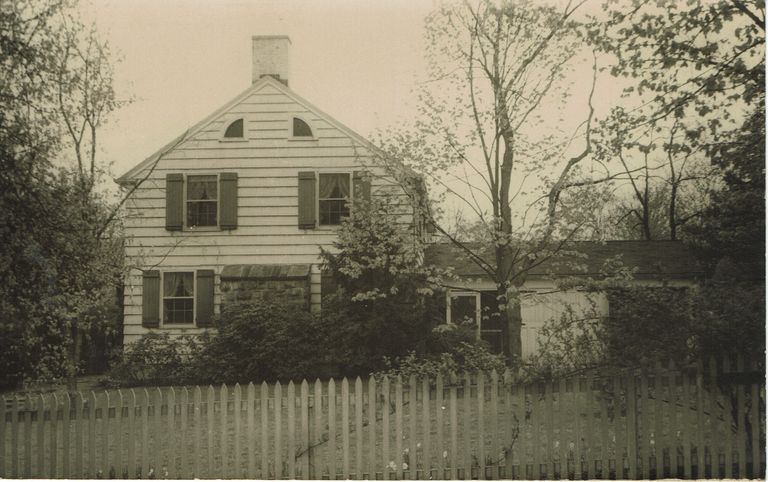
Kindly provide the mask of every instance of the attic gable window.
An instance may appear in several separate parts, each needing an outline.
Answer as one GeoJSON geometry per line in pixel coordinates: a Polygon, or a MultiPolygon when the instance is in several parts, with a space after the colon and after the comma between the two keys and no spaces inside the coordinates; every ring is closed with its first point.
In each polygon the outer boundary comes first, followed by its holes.
{"type": "Polygon", "coordinates": [[[242,139],[244,136],[244,122],[242,118],[234,121],[228,126],[224,134],[224,138],[229,138],[242,139]]]}
{"type": "Polygon", "coordinates": [[[309,125],[303,120],[294,116],[292,124],[292,136],[294,137],[313,138],[313,134],[311,129],[309,125]]]}

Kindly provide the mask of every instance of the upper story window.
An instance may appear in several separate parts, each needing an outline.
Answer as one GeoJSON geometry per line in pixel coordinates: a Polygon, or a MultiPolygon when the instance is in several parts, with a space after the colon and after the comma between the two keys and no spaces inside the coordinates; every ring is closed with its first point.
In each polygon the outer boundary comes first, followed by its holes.
{"type": "Polygon", "coordinates": [[[163,275],[163,290],[162,294],[163,304],[163,324],[194,324],[194,273],[190,272],[165,272],[163,275]]]}
{"type": "Polygon", "coordinates": [[[350,212],[349,204],[351,189],[351,181],[349,173],[320,173],[318,177],[318,203],[319,225],[339,225],[344,217],[348,217],[350,212]]]}
{"type": "Polygon", "coordinates": [[[244,137],[244,122],[242,118],[234,121],[228,126],[224,134],[224,138],[231,138],[240,139],[244,137]]]}
{"type": "Polygon", "coordinates": [[[215,175],[205,175],[201,176],[187,176],[187,183],[186,207],[187,211],[187,227],[210,226],[217,226],[218,202],[218,177],[215,175]]]}
{"type": "Polygon", "coordinates": [[[309,125],[303,120],[297,117],[294,117],[292,123],[292,137],[302,137],[311,138],[313,137],[313,133],[309,125]]]}

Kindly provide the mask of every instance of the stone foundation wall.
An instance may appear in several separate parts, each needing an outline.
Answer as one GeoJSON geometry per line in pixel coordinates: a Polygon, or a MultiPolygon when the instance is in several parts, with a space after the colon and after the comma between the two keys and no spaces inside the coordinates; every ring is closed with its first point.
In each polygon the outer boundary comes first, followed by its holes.
{"type": "Polygon", "coordinates": [[[310,265],[233,265],[225,267],[222,273],[220,287],[223,305],[234,302],[255,301],[262,301],[275,302],[303,309],[310,309],[310,265]]]}

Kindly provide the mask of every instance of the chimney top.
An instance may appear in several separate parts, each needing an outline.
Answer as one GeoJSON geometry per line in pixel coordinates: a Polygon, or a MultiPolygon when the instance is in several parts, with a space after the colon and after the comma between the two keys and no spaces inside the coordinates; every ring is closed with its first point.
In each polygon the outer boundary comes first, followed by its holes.
{"type": "Polygon", "coordinates": [[[290,49],[291,43],[290,38],[286,35],[254,35],[252,38],[252,82],[255,83],[261,78],[267,75],[271,76],[275,78],[286,85],[288,85],[290,70],[290,49]]]}

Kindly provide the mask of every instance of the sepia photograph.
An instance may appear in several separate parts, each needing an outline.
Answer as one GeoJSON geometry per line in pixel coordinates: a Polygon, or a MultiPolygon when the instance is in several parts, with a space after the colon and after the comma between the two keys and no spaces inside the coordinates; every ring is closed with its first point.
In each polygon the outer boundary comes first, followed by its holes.
{"type": "Polygon", "coordinates": [[[0,0],[0,479],[565,480],[766,479],[765,0],[0,0]]]}

